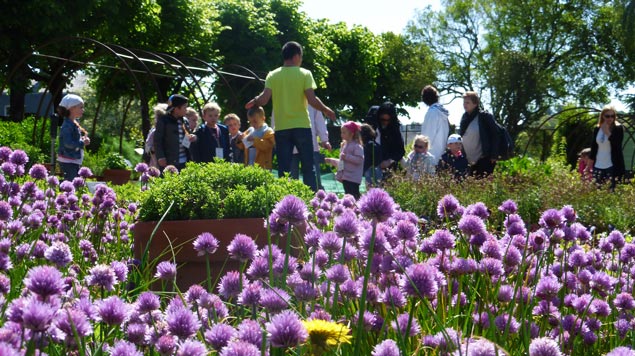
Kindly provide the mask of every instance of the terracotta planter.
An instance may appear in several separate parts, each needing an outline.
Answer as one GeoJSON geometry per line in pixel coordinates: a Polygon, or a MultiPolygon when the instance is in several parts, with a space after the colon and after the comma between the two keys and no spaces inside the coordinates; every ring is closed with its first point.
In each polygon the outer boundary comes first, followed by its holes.
{"type": "MultiPolygon", "coordinates": [[[[240,263],[228,259],[227,247],[237,233],[241,233],[252,237],[260,248],[267,245],[267,232],[264,218],[248,218],[244,219],[223,219],[176,221],[166,221],[162,222],[149,245],[147,260],[151,261],[158,258],[160,261],[173,259],[170,250],[170,244],[174,249],[177,266],[177,285],[181,291],[185,291],[193,284],[203,284],[206,279],[206,265],[204,256],[198,256],[192,245],[195,238],[203,232],[211,232],[219,242],[219,247],[216,253],[210,255],[212,281],[226,272],[232,270],[238,270],[240,263]]],[[[152,233],[158,222],[137,222],[134,227],[134,252],[135,258],[140,259],[149,241],[152,233]]]]}
{"type": "Polygon", "coordinates": [[[103,180],[111,183],[115,185],[121,185],[125,184],[130,180],[131,174],[131,170],[119,169],[105,169],[103,172],[103,180]]]}

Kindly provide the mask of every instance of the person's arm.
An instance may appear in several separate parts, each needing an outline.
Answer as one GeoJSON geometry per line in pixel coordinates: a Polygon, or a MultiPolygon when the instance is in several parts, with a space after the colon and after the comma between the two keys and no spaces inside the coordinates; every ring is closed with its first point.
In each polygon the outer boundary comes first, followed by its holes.
{"type": "Polygon", "coordinates": [[[255,106],[265,106],[269,101],[271,97],[272,93],[271,89],[269,88],[265,88],[262,92],[247,103],[246,103],[244,108],[249,109],[255,106]]]}
{"type": "Polygon", "coordinates": [[[305,95],[309,104],[318,110],[324,113],[329,119],[334,120],[337,118],[333,110],[327,106],[323,104],[321,100],[316,96],[313,88],[306,88],[305,91],[305,95]]]}
{"type": "Polygon", "coordinates": [[[315,109],[315,114],[314,119],[316,135],[320,140],[320,146],[321,146],[329,150],[333,149],[332,148],[329,141],[328,131],[325,120],[321,112],[315,109]]]}
{"type": "Polygon", "coordinates": [[[163,140],[165,133],[165,125],[164,121],[161,117],[157,122],[154,137],[154,148],[158,163],[160,167],[166,167],[167,163],[163,140]]]}
{"type": "Polygon", "coordinates": [[[63,137],[63,143],[65,147],[70,150],[78,151],[84,147],[84,142],[80,134],[75,126],[67,125],[63,125],[60,131],[60,136],[63,137]],[[74,137],[76,132],[78,137],[74,137]]]}
{"type": "Polygon", "coordinates": [[[354,165],[361,165],[364,163],[364,159],[363,148],[358,146],[353,150],[353,152],[343,155],[342,158],[345,162],[354,165]]]}

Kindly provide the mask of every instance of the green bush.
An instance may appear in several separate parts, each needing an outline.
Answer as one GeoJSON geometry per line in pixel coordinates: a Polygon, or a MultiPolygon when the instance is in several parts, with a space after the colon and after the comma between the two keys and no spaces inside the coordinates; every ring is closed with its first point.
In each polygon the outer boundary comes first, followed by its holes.
{"type": "Polygon", "coordinates": [[[113,152],[106,154],[105,161],[105,165],[107,169],[129,169],[131,168],[129,164],[122,155],[119,154],[114,152],[113,152]]]}
{"type": "Polygon", "coordinates": [[[25,151],[29,157],[29,162],[27,168],[36,163],[46,163],[50,157],[50,150],[49,121],[45,118],[36,119],[35,117],[28,117],[20,122],[4,121],[0,121],[0,146],[6,146],[12,149],[19,149],[25,151]],[[40,136],[43,131],[45,136],[40,136]]]}
{"type": "Polygon", "coordinates": [[[632,183],[619,185],[613,194],[605,188],[597,189],[594,184],[582,181],[576,171],[571,171],[566,163],[555,160],[540,162],[527,158],[515,158],[504,162],[499,162],[493,175],[486,179],[476,180],[470,177],[460,184],[443,175],[423,177],[419,182],[414,182],[401,175],[397,175],[385,183],[385,188],[402,208],[427,218],[433,223],[438,221],[436,209],[439,199],[448,194],[452,194],[465,206],[481,201],[493,210],[490,222],[498,227],[502,226],[504,215],[495,210],[504,200],[511,199],[517,203],[519,213],[527,223],[537,224],[543,210],[569,205],[573,206],[583,224],[596,227],[601,231],[606,231],[611,225],[624,232],[631,231],[635,228],[635,211],[632,207],[632,203],[635,199],[635,188],[632,183]]]}
{"type": "Polygon", "coordinates": [[[270,172],[257,167],[246,167],[242,165],[223,162],[202,164],[188,163],[187,167],[178,174],[166,174],[164,178],[153,180],[148,190],[143,193],[141,198],[139,219],[143,221],[151,221],[160,219],[173,201],[174,203],[165,219],[171,220],[208,219],[224,218],[265,217],[269,214],[276,202],[286,195],[293,194],[307,201],[312,198],[313,194],[311,190],[299,181],[282,178],[275,178],[270,172]]]}

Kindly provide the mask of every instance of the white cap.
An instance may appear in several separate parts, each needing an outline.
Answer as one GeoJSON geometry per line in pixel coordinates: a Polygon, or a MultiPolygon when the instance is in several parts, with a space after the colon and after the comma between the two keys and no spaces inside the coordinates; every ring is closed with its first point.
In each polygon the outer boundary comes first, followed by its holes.
{"type": "Polygon", "coordinates": [[[456,143],[461,143],[462,141],[462,139],[460,135],[456,134],[453,134],[449,136],[447,140],[447,144],[456,143]]]}
{"type": "Polygon", "coordinates": [[[59,105],[60,106],[69,109],[73,107],[84,103],[83,99],[79,96],[74,94],[66,94],[62,99],[59,105]]]}

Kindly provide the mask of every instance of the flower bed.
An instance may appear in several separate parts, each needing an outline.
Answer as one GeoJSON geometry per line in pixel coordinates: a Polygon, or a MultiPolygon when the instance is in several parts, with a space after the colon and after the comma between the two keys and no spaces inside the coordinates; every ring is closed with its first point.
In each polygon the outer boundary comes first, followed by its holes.
{"type": "Polygon", "coordinates": [[[536,229],[529,229],[517,213],[516,203],[507,200],[491,213],[482,202],[463,207],[453,196],[444,196],[437,205],[437,230],[423,231],[415,214],[399,210],[386,192],[374,188],[359,200],[318,192],[307,207],[303,200],[289,195],[277,203],[268,219],[268,245],[259,249],[250,236],[238,235],[224,247],[211,234],[203,233],[188,247],[206,257],[223,248],[240,267],[225,273],[217,285],[210,280],[180,292],[173,282],[179,270],[168,255],[153,261],[133,261],[129,233],[137,211],[136,206],[118,207],[113,190],[100,185],[93,196],[88,194],[82,176],[71,183],[48,176],[45,167],[35,164],[24,177],[25,153],[0,148],[0,305],[0,354],[173,355],[281,355],[285,354],[340,355],[407,355],[422,354],[489,355],[634,354],[627,346],[635,344],[633,285],[635,270],[635,243],[618,231],[593,236],[569,206],[542,212],[536,229]],[[291,254],[290,237],[299,225],[307,225],[303,248],[291,254]],[[503,231],[496,231],[488,223],[498,215],[504,220],[503,231]],[[164,285],[163,291],[151,292],[146,288],[156,280],[164,285]]]}

